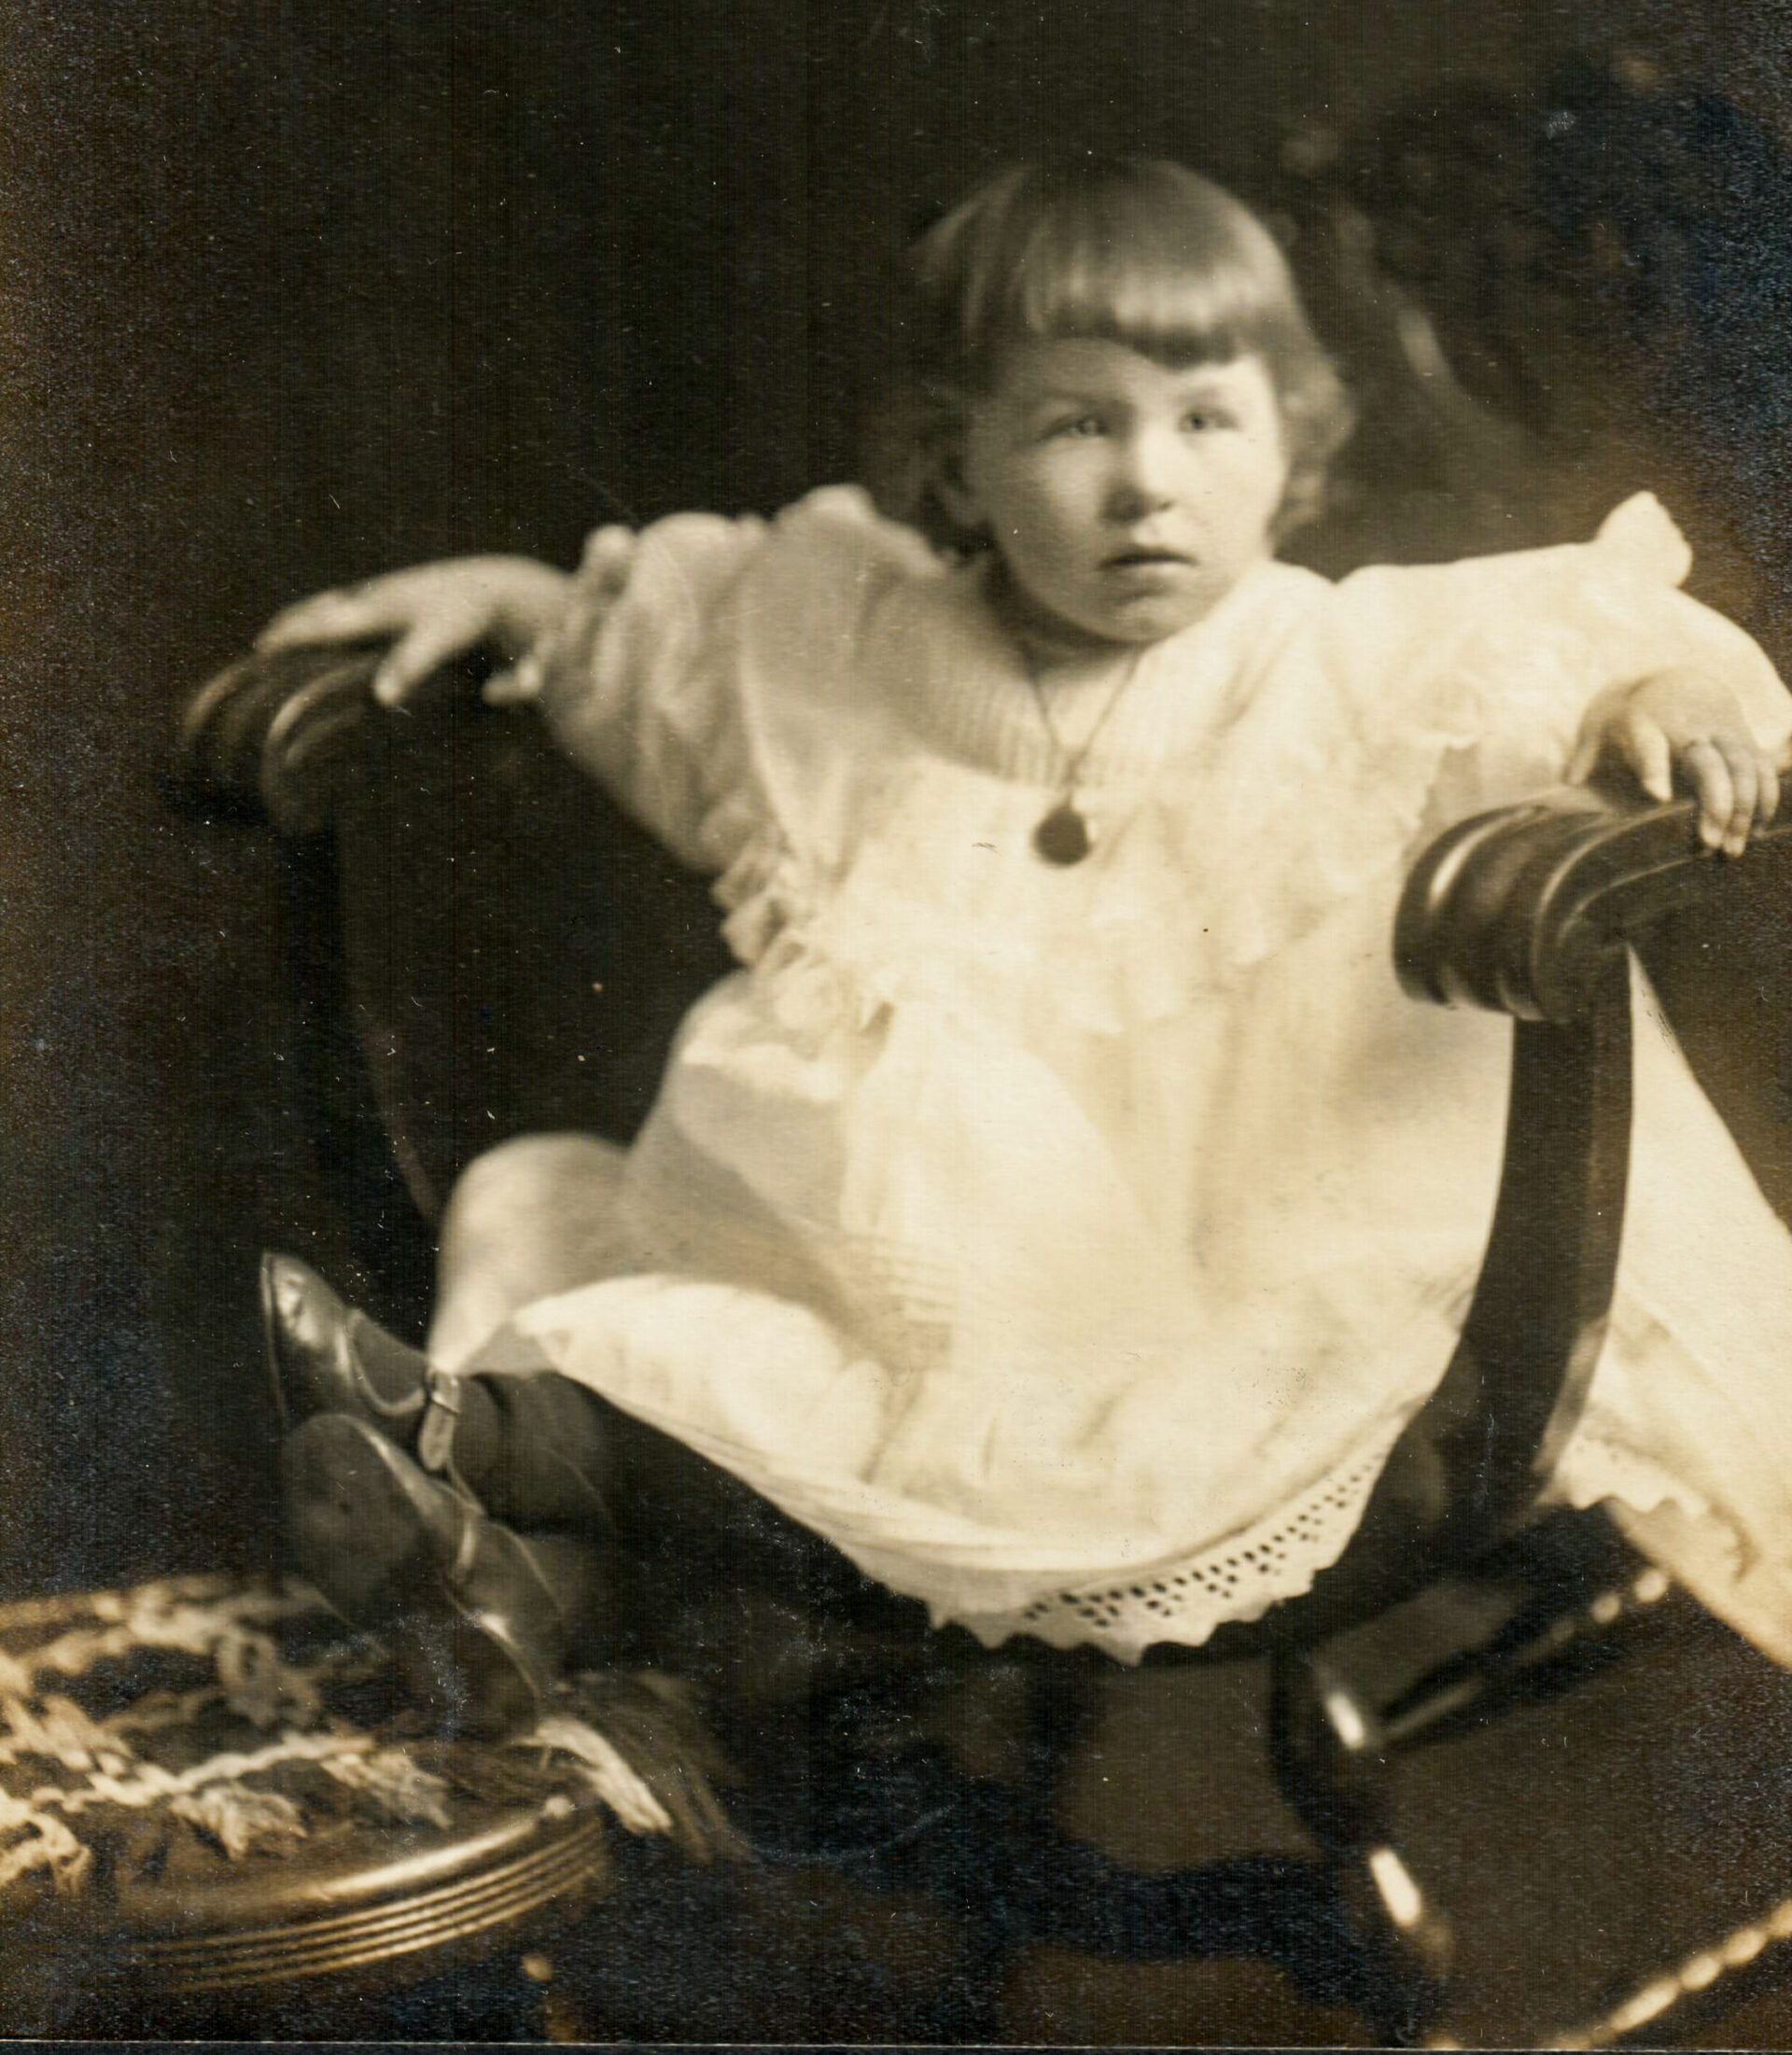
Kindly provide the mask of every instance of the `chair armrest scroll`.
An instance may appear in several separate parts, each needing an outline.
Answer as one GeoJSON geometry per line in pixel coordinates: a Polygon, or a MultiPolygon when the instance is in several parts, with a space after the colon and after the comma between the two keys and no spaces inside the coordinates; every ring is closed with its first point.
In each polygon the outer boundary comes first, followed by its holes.
{"type": "Polygon", "coordinates": [[[1447,832],[1417,863],[1398,910],[1393,949],[1400,981],[1414,998],[1505,1012],[1516,1017],[1505,1167],[1488,1249],[1456,1358],[1412,1428],[1442,1463],[1444,1492],[1464,1538],[1491,1537],[1522,1514],[1551,1475],[1584,1408],[1611,1307],[1625,1204],[1631,1126],[1631,1028],[1625,948],[1670,915],[1726,898],[1738,906],[1764,881],[1772,887],[1792,838],[1788,826],[1757,831],[1757,847],[1740,865],[1701,848],[1692,803],[1617,809],[1578,794],[1481,815],[1447,832]]]}
{"type": "Polygon", "coordinates": [[[343,773],[361,749],[375,711],[370,683],[387,645],[363,642],[250,654],[229,664],[201,686],[185,706],[177,728],[172,770],[176,790],[189,802],[263,818],[286,835],[299,840],[325,834],[331,826],[343,773]]]}
{"type": "MultiPolygon", "coordinates": [[[[1419,861],[1404,891],[1395,924],[1394,960],[1403,986],[1414,997],[1443,1005],[1467,1004],[1507,1013],[1521,1020],[1569,1024],[1584,1017],[1593,1003],[1608,958],[1662,916],[1724,892],[1738,875],[1738,865],[1701,848],[1696,834],[1696,806],[1688,801],[1632,809],[1534,803],[1477,816],[1444,834],[1419,861]]],[[[1770,847],[1792,848],[1792,822],[1756,831],[1756,852],[1742,861],[1757,865],[1770,847]]]]}

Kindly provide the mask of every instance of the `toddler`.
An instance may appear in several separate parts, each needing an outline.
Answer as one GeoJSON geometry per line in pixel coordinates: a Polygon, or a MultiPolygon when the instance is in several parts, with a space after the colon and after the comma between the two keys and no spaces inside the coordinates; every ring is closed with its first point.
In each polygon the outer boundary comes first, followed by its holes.
{"type": "MultiPolygon", "coordinates": [[[[471,1167],[450,1203],[428,1356],[403,1349],[285,1258],[266,1266],[289,1523],[303,1567],[351,1620],[445,1631],[478,1722],[526,1719],[581,1617],[615,1615],[671,1531],[709,1535],[720,1576],[749,1552],[796,1562],[818,1603],[858,1573],[993,1643],[1018,1632],[1134,1659],[1154,1642],[1193,1643],[1304,1589],[1342,1550],[1393,1442],[1448,1363],[1481,1256],[1500,1161],[1507,1024],[1409,1004],[1388,961],[1393,912],[1410,861],[1451,820],[1615,765],[1658,798],[1690,788],[1709,848],[1735,855],[1774,809],[1788,701],[1749,637],[1679,592],[1687,552],[1653,498],[1627,501],[1589,544],[1328,580],[1275,560],[1277,540],[1313,510],[1350,411],[1270,234],[1230,195],[1171,162],[1082,161],[1004,171],[921,238],[908,317],[910,520],[889,520],[856,488],[819,491],[770,524],[691,515],[595,537],[578,575],[498,557],[409,570],[292,608],[265,644],[392,636],[375,692],[392,705],[455,650],[495,640],[513,660],[495,696],[534,699],[553,734],[685,862],[713,874],[738,970],[692,1010],[646,1128],[626,1153],[580,1136],[511,1140],[471,1167]]],[[[1792,1304],[1792,1247],[1665,1033],[1639,1037],[1640,1137],[1617,1307],[1589,1408],[1554,1484],[1564,1502],[1615,1501],[1639,1538],[1776,1657],[1792,1661],[1792,1405],[1779,1355],[1792,1304]]]]}

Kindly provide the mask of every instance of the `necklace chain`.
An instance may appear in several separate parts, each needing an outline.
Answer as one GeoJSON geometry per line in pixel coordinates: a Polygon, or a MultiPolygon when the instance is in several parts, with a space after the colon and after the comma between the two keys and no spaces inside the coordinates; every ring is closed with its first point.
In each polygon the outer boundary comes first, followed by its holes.
{"type": "Polygon", "coordinates": [[[1087,822],[1075,803],[1082,769],[1119,703],[1137,676],[1145,651],[1143,645],[1132,650],[1088,732],[1074,751],[1067,748],[1051,714],[1036,655],[1024,641],[1016,642],[1035,706],[1057,762],[1054,787],[1059,797],[1036,828],[1033,838],[1035,849],[1045,860],[1062,866],[1081,861],[1093,847],[1087,822]]]}
{"type": "Polygon", "coordinates": [[[1030,692],[1050,744],[1061,768],[1061,775],[1052,781],[1057,789],[1067,796],[1074,791],[1085,763],[1123,696],[1135,679],[1145,652],[1143,645],[1136,648],[1129,653],[1087,734],[1074,750],[1069,749],[1052,716],[1037,659],[1031,650],[1022,643],[1020,651],[1030,692]]]}

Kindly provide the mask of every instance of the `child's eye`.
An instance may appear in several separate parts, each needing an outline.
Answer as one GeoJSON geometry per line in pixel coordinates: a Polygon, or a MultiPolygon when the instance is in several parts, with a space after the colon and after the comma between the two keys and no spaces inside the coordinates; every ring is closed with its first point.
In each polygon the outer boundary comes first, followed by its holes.
{"type": "Polygon", "coordinates": [[[1184,427],[1194,433],[1203,433],[1225,427],[1230,424],[1222,411],[1213,409],[1197,409],[1190,412],[1184,418],[1184,427]]]}
{"type": "Polygon", "coordinates": [[[1046,430],[1048,437],[1060,438],[1084,438],[1099,436],[1104,432],[1105,425],[1100,417],[1093,414],[1085,414],[1071,417],[1065,417],[1051,424],[1046,430]]]}

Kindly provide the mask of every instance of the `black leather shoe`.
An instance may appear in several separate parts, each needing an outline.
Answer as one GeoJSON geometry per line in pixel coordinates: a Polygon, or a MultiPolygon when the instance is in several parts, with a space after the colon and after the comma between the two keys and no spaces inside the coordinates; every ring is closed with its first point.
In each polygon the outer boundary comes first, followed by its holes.
{"type": "MultiPolygon", "coordinates": [[[[366,1315],[347,1305],[317,1273],[296,1258],[264,1252],[260,1268],[260,1293],[268,1365],[282,1433],[288,1433],[319,1413],[343,1413],[373,1425],[401,1447],[440,1442],[444,1459],[458,1402],[454,1378],[433,1372],[426,1357],[379,1329],[366,1315]],[[451,1417],[426,1426],[426,1416],[433,1411],[451,1417]],[[365,1358],[373,1355],[377,1371],[365,1358]]],[[[442,1469],[444,1461],[428,1461],[428,1468],[442,1469]]]]}
{"type": "Polygon", "coordinates": [[[300,1570],[344,1620],[390,1637],[444,1730],[496,1737],[531,1727],[567,1654],[573,1633],[603,1592],[607,1559],[595,1549],[556,1535],[537,1545],[481,1513],[453,1488],[429,1476],[371,1424],[343,1415],[323,1413],[287,1436],[281,1452],[283,1517],[300,1570]]]}

